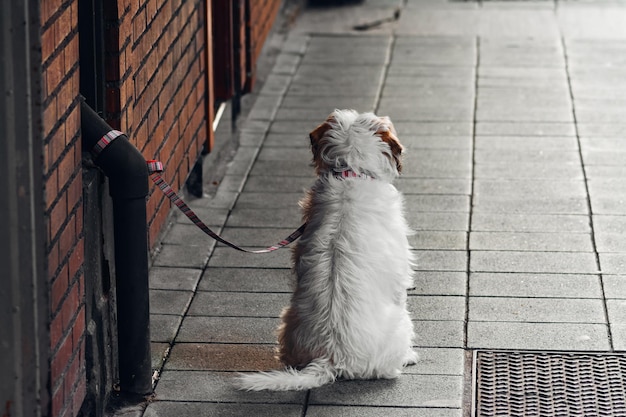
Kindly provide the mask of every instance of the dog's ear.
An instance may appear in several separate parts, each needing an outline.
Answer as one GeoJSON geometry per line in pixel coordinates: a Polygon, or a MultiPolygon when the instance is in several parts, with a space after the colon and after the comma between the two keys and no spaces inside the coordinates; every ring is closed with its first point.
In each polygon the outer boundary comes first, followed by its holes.
{"type": "Polygon", "coordinates": [[[388,144],[391,152],[390,159],[391,157],[395,163],[399,174],[402,170],[402,163],[401,156],[403,151],[403,147],[397,138],[395,129],[392,123],[388,117],[379,117],[380,125],[376,131],[376,135],[380,137],[382,141],[388,144]]]}
{"type": "Polygon", "coordinates": [[[327,131],[333,128],[329,122],[334,121],[334,118],[331,114],[324,123],[321,124],[312,131],[310,132],[309,137],[311,145],[311,149],[313,154],[313,160],[314,164],[318,171],[318,173],[322,169],[324,164],[321,157],[320,153],[323,143],[323,139],[327,131]]]}

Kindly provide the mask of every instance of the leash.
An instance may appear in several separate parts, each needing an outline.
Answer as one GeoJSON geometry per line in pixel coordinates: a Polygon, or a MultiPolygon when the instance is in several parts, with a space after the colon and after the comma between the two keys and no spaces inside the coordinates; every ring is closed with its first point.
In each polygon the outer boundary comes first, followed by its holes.
{"type": "MultiPolygon", "coordinates": [[[[160,175],[164,170],[162,162],[153,160],[146,161],[150,178],[169,199],[186,216],[199,228],[206,234],[212,238],[238,251],[255,254],[267,253],[275,251],[288,245],[296,240],[303,234],[306,225],[305,223],[287,237],[274,245],[261,250],[248,250],[240,247],[224,239],[208,227],[205,223],[201,221],[192,209],[178,196],[167,182],[160,175]]],[[[91,151],[96,158],[109,145],[117,138],[125,134],[116,130],[111,130],[98,141],[91,151]]]]}

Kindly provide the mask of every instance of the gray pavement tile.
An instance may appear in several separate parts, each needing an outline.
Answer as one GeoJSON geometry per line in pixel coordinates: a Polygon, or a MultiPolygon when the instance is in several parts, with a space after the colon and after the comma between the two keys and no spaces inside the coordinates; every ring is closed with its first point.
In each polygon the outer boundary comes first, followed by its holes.
{"type": "Polygon", "coordinates": [[[289,53],[281,52],[276,58],[274,65],[272,69],[272,73],[278,74],[293,75],[297,70],[302,58],[302,54],[298,53],[289,53]]]}
{"type": "Polygon", "coordinates": [[[152,314],[150,316],[150,337],[152,342],[162,342],[171,343],[175,337],[182,320],[182,316],[174,315],[152,314]]]}
{"type": "Polygon", "coordinates": [[[193,296],[193,292],[189,291],[159,290],[151,289],[149,293],[150,303],[150,312],[153,314],[183,315],[187,307],[193,296]]]}
{"type": "Polygon", "coordinates": [[[414,288],[408,291],[410,295],[449,295],[464,296],[466,292],[466,272],[449,272],[427,271],[416,271],[414,278],[414,288]]]}
{"type": "Polygon", "coordinates": [[[621,233],[617,232],[616,233],[602,232],[596,230],[594,234],[596,245],[598,252],[626,252],[626,234],[621,233]]]}
{"type": "Polygon", "coordinates": [[[417,153],[407,154],[403,159],[403,169],[402,176],[407,177],[440,178],[469,178],[471,175],[471,156],[469,151],[448,150],[436,149],[425,149],[417,153]]]}
{"type": "Polygon", "coordinates": [[[469,321],[497,322],[570,323],[606,323],[602,299],[573,299],[551,298],[470,297],[469,304],[469,321]]]}
{"type": "Polygon", "coordinates": [[[599,253],[600,264],[603,274],[615,274],[626,275],[626,253],[599,253]]]}
{"type": "Polygon", "coordinates": [[[615,214],[622,215],[626,214],[626,187],[623,180],[619,179],[590,179],[588,183],[590,197],[592,209],[595,214],[615,214]]]}
{"type": "Polygon", "coordinates": [[[382,407],[378,406],[374,407],[344,406],[324,406],[312,405],[307,407],[307,417],[334,417],[338,416],[345,417],[377,417],[381,415],[399,417],[461,417],[463,413],[460,408],[422,408],[392,407],[382,407]]]}
{"type": "Polygon", "coordinates": [[[621,299],[626,299],[626,275],[604,275],[603,277],[604,289],[606,298],[621,299]]]}
{"type": "Polygon", "coordinates": [[[626,216],[604,215],[600,215],[594,214],[593,217],[594,230],[596,234],[604,234],[617,233],[622,235],[626,234],[626,216]]]}
{"type": "Polygon", "coordinates": [[[291,292],[292,287],[294,280],[291,269],[262,269],[240,268],[207,268],[198,286],[198,290],[204,291],[251,292],[291,292]]]}
{"type": "Polygon", "coordinates": [[[392,66],[388,68],[385,84],[401,84],[405,85],[413,83],[417,80],[418,84],[422,80],[427,80],[439,83],[455,85],[462,79],[463,85],[472,84],[475,79],[475,67],[445,66],[392,66]]]}
{"type": "Polygon", "coordinates": [[[519,195],[523,197],[537,195],[541,198],[550,199],[559,199],[563,198],[580,199],[586,199],[586,194],[585,183],[581,180],[552,180],[548,181],[532,180],[481,180],[474,180],[474,190],[477,197],[492,198],[514,198],[519,195]]]}
{"type": "Polygon", "coordinates": [[[300,226],[301,215],[300,211],[297,207],[281,208],[242,208],[236,207],[233,211],[227,222],[227,226],[232,227],[296,227],[300,226]]]}
{"type": "Polygon", "coordinates": [[[338,381],[333,384],[310,391],[309,404],[365,405],[384,406],[423,407],[461,407],[462,403],[463,380],[462,376],[436,375],[408,375],[404,374],[394,380],[368,380],[338,381]]]}
{"type": "MultiPolygon", "coordinates": [[[[219,189],[214,195],[209,195],[205,193],[202,198],[186,200],[187,205],[193,209],[194,211],[199,208],[207,208],[230,209],[237,197],[237,193],[219,189]]],[[[183,218],[182,212],[177,215],[183,218]]]]}
{"type": "MultiPolygon", "coordinates": [[[[258,192],[267,193],[267,198],[271,198],[275,195],[271,193],[302,193],[303,190],[310,188],[314,181],[314,179],[311,175],[299,177],[297,176],[264,176],[256,175],[260,170],[254,172],[255,175],[249,177],[243,190],[244,194],[251,192],[258,192]]],[[[306,167],[308,160],[299,164],[303,167],[306,167]]]]}
{"type": "Polygon", "coordinates": [[[550,232],[591,233],[589,222],[589,217],[585,215],[561,215],[539,214],[510,214],[477,212],[472,215],[471,231],[490,231],[513,232],[550,232]]]}
{"type": "MultiPolygon", "coordinates": [[[[228,215],[228,209],[226,208],[203,207],[198,204],[193,206],[188,204],[200,219],[202,219],[205,224],[210,227],[223,225],[228,215]]],[[[164,239],[168,243],[181,244],[181,236],[184,236],[190,229],[185,227],[178,229],[174,224],[164,239]]],[[[182,225],[193,226],[193,224],[189,218],[179,212],[177,213],[176,222],[182,225]]]]}
{"type": "Polygon", "coordinates": [[[471,190],[471,183],[470,179],[444,179],[412,178],[402,176],[395,181],[395,187],[405,194],[447,194],[452,195],[456,194],[461,195],[469,195],[471,190]]]}
{"type": "Polygon", "coordinates": [[[269,404],[273,403],[288,404],[303,404],[306,392],[247,392],[236,390],[231,382],[236,374],[221,372],[186,370],[184,371],[170,371],[166,370],[161,376],[155,391],[157,401],[199,401],[233,403],[255,403],[255,407],[258,403],[269,404]]]}
{"type": "MultiPolygon", "coordinates": [[[[169,229],[163,239],[164,244],[172,245],[195,246],[205,247],[208,252],[212,244],[212,240],[205,233],[189,220],[189,222],[181,223],[174,223],[169,229]]],[[[226,219],[226,216],[217,219],[213,217],[196,213],[196,214],[204,223],[210,227],[220,227],[226,219]]]]}
{"type": "Polygon", "coordinates": [[[320,84],[314,85],[292,84],[289,88],[287,94],[293,96],[302,95],[307,97],[314,96],[332,96],[333,94],[345,96],[352,96],[356,97],[363,96],[368,96],[375,97],[378,93],[378,85],[374,83],[346,83],[344,84],[320,84]]]}
{"type": "Polygon", "coordinates": [[[609,299],[606,301],[608,314],[609,323],[614,324],[618,324],[622,325],[626,324],[626,300],[622,299],[609,299]]]}
{"type": "MultiPolygon", "coordinates": [[[[479,136],[475,138],[475,147],[479,150],[508,150],[511,152],[534,150],[537,152],[548,151],[578,151],[578,144],[576,138],[572,136],[553,137],[545,136],[540,137],[536,136],[479,136]]],[[[579,163],[579,160],[574,161],[579,163]]]]}
{"type": "MultiPolygon", "coordinates": [[[[245,173],[247,170],[247,168],[242,170],[241,169],[233,170],[234,171],[239,171],[231,173],[229,168],[229,172],[221,178],[219,182],[219,186],[220,190],[225,190],[237,193],[241,191],[246,181],[245,173]]],[[[238,163],[239,167],[246,166],[250,166],[253,162],[251,161],[244,165],[238,163]]]]}
{"type": "Polygon", "coordinates": [[[414,365],[405,367],[402,373],[409,374],[434,375],[463,375],[464,371],[465,353],[464,349],[436,348],[419,348],[414,350],[418,353],[418,362],[414,365]]]}
{"type": "MultiPolygon", "coordinates": [[[[271,134],[278,133],[286,133],[300,135],[305,137],[324,120],[316,121],[309,121],[295,120],[293,121],[279,121],[272,123],[269,133],[271,134]]],[[[373,96],[372,96],[366,100],[373,102],[373,96]]]]}
{"type": "Polygon", "coordinates": [[[409,236],[409,241],[412,248],[420,250],[420,249],[441,250],[465,250],[467,246],[467,235],[465,232],[455,231],[423,231],[409,236]]]}
{"type": "Polygon", "coordinates": [[[410,227],[417,231],[468,231],[469,213],[460,213],[420,212],[407,210],[406,217],[410,227]]]}
{"type": "Polygon", "coordinates": [[[386,86],[382,88],[382,93],[381,105],[392,107],[400,102],[403,102],[417,109],[432,108],[443,108],[448,105],[459,108],[471,109],[474,101],[475,93],[473,86],[466,86],[464,87],[426,84],[408,88],[397,85],[386,86]]]}
{"type": "Polygon", "coordinates": [[[280,250],[264,254],[252,254],[239,252],[227,247],[219,247],[214,250],[208,264],[209,267],[225,267],[248,268],[291,268],[291,253],[287,250],[280,250]]]}
{"type": "Polygon", "coordinates": [[[416,136],[408,135],[405,137],[400,138],[405,150],[404,149],[405,154],[416,153],[421,152],[421,149],[471,149],[472,144],[472,140],[470,136],[416,136]]]}
{"type": "Polygon", "coordinates": [[[198,402],[162,401],[157,401],[149,404],[144,414],[144,417],[164,417],[181,416],[181,413],[196,417],[212,417],[216,416],[225,417],[240,417],[244,416],[267,417],[300,417],[303,412],[303,405],[275,404],[249,404],[198,402]]]}
{"type": "Polygon", "coordinates": [[[162,367],[167,354],[169,353],[170,347],[170,343],[151,342],[151,370],[161,370],[162,367]]]}
{"type": "Polygon", "coordinates": [[[280,319],[274,318],[244,317],[219,317],[189,316],[184,319],[177,338],[177,342],[217,343],[230,344],[246,343],[265,344],[272,344],[276,343],[276,338],[275,331],[280,323],[280,319]]]}
{"type": "Polygon", "coordinates": [[[611,324],[610,327],[612,336],[613,346],[615,350],[620,351],[626,351],[626,324],[611,324]]]}
{"type": "Polygon", "coordinates": [[[185,268],[153,267],[151,267],[149,273],[149,281],[151,289],[173,290],[183,290],[194,291],[202,273],[201,269],[185,268]]]}
{"type": "Polygon", "coordinates": [[[508,163],[482,163],[475,166],[474,173],[474,177],[480,179],[499,179],[503,180],[536,179],[545,180],[556,179],[560,180],[567,179],[584,179],[582,168],[579,162],[553,164],[542,162],[528,162],[512,161],[508,163]]]}
{"type": "Polygon", "coordinates": [[[414,329],[416,336],[415,341],[415,345],[419,347],[431,347],[464,348],[464,321],[447,321],[425,320],[419,320],[413,321],[414,329]]]}
{"type": "Polygon", "coordinates": [[[554,274],[495,273],[471,273],[470,278],[470,296],[497,297],[531,297],[540,298],[544,297],[561,298],[596,298],[601,299],[603,295],[598,275],[554,274]]]}
{"type": "Polygon", "coordinates": [[[207,244],[203,246],[175,245],[166,244],[161,246],[161,249],[153,264],[155,266],[181,267],[188,268],[204,268],[209,257],[209,253],[212,244],[207,240],[207,244]]]}
{"type": "Polygon", "coordinates": [[[484,122],[500,122],[504,121],[519,122],[533,121],[534,122],[573,122],[574,118],[571,109],[555,109],[551,107],[527,107],[521,104],[512,106],[511,103],[500,103],[500,107],[492,106],[483,106],[479,100],[479,104],[476,113],[475,119],[477,123],[484,122]]]}
{"type": "Polygon", "coordinates": [[[410,295],[407,300],[407,307],[411,315],[414,320],[447,320],[454,321],[463,320],[465,316],[465,298],[460,296],[426,296],[410,295]]]}
{"type": "Polygon", "coordinates": [[[617,178],[626,179],[626,166],[612,166],[600,165],[596,166],[592,165],[586,165],[586,170],[587,178],[594,180],[604,178],[617,178]]]}
{"type": "Polygon", "coordinates": [[[259,94],[261,96],[280,96],[284,95],[288,88],[290,84],[292,77],[289,75],[285,75],[281,74],[271,73],[266,78],[263,83],[263,85],[259,94]]]}
{"type": "Polygon", "coordinates": [[[277,133],[272,133],[267,136],[264,141],[263,146],[267,148],[272,147],[285,148],[290,147],[303,148],[310,149],[310,142],[306,134],[299,134],[301,135],[290,133],[283,134],[277,133]]]}
{"type": "Polygon", "coordinates": [[[492,322],[478,322],[470,321],[468,325],[468,348],[477,349],[555,350],[580,351],[605,351],[610,349],[606,324],[556,323],[492,322]]]}
{"type": "Polygon", "coordinates": [[[588,214],[588,209],[587,202],[584,198],[548,196],[536,195],[532,197],[528,195],[519,194],[516,197],[503,195],[503,196],[486,195],[477,193],[474,197],[473,203],[475,212],[504,213],[521,214],[519,213],[540,214],[588,214]]]}
{"type": "Polygon", "coordinates": [[[438,194],[434,195],[416,194],[408,194],[404,196],[406,210],[448,212],[469,212],[469,207],[470,203],[469,196],[461,195],[446,195],[438,194]]]}
{"type": "Polygon", "coordinates": [[[312,184],[314,177],[314,170],[310,162],[313,159],[311,158],[305,163],[298,161],[284,160],[279,163],[276,161],[256,161],[252,168],[248,182],[254,177],[268,177],[270,174],[280,178],[291,177],[307,177],[312,184]]]}
{"type": "Polygon", "coordinates": [[[186,370],[209,371],[250,371],[279,369],[283,367],[276,357],[276,347],[271,345],[220,344],[194,343],[176,343],[172,348],[170,355],[165,365],[165,370],[186,370]]]}
{"type": "MultiPolygon", "coordinates": [[[[398,107],[397,105],[391,106],[380,106],[378,113],[388,115],[395,121],[420,121],[429,122],[450,121],[454,122],[463,121],[471,121],[474,119],[473,110],[470,106],[460,106],[456,107],[445,105],[434,106],[421,106],[418,108],[412,106],[398,107]]],[[[389,95],[396,96],[398,93],[385,88],[385,95],[389,95]]]]}
{"type": "Polygon", "coordinates": [[[626,124],[622,123],[577,123],[579,135],[582,136],[613,137],[626,137],[626,124]]]}
{"type": "Polygon", "coordinates": [[[599,108],[591,109],[576,107],[576,120],[580,123],[621,123],[623,120],[623,109],[617,108],[599,108]]]}
{"type": "Polygon", "coordinates": [[[382,61],[378,65],[366,66],[338,61],[334,63],[311,63],[299,65],[297,73],[293,76],[294,82],[305,84],[339,84],[345,81],[350,82],[356,80],[367,83],[372,83],[372,80],[377,80],[382,76],[384,69],[384,65],[382,61]]]}
{"type": "MultiPolygon", "coordinates": [[[[248,118],[251,120],[273,120],[277,112],[281,102],[282,96],[280,95],[273,94],[271,95],[261,95],[256,97],[254,105],[250,111],[248,118]]],[[[245,143],[246,141],[240,139],[240,143],[245,143]]],[[[257,133],[254,137],[261,137],[257,133]]]]}
{"type": "MultiPolygon", "coordinates": [[[[277,208],[293,208],[294,213],[300,215],[300,210],[298,206],[298,201],[304,196],[303,189],[296,192],[291,193],[285,192],[276,193],[258,192],[248,192],[241,194],[236,205],[237,209],[250,208],[258,209],[277,208]]],[[[313,179],[312,175],[309,180],[312,184],[313,179]]]]}
{"type": "Polygon", "coordinates": [[[557,122],[550,123],[546,122],[541,123],[533,122],[493,122],[484,121],[476,123],[476,135],[479,136],[575,136],[576,132],[573,123],[557,122]]]}
{"type": "Polygon", "coordinates": [[[418,250],[414,251],[416,256],[416,269],[423,271],[466,271],[468,258],[466,250],[418,250]]]}
{"type": "Polygon", "coordinates": [[[242,119],[238,121],[238,128],[240,132],[245,133],[252,133],[263,134],[267,132],[269,128],[271,121],[265,120],[260,120],[242,119]]]}
{"type": "MultiPolygon", "coordinates": [[[[221,235],[227,240],[234,242],[241,246],[250,247],[268,247],[281,241],[292,233],[295,229],[277,228],[226,228],[221,235]]],[[[221,242],[218,246],[224,246],[221,242]]],[[[286,248],[280,250],[290,250],[286,248]]]]}
{"type": "Polygon", "coordinates": [[[576,252],[536,252],[488,251],[472,251],[470,259],[470,270],[473,272],[518,272],[541,273],[568,273],[583,274],[588,273],[592,274],[598,272],[594,253],[576,252]]]}
{"type": "Polygon", "coordinates": [[[323,115],[321,121],[336,108],[343,109],[356,109],[362,112],[370,111],[374,110],[375,97],[351,97],[339,96],[335,97],[315,96],[311,97],[301,96],[288,96],[283,97],[281,108],[294,109],[308,109],[313,112],[318,112],[323,115]]]}
{"type": "Polygon", "coordinates": [[[481,58],[480,63],[481,66],[510,67],[531,67],[535,68],[540,67],[564,67],[565,65],[562,48],[558,38],[545,38],[537,39],[517,37],[490,37],[481,39],[479,50],[481,58]]]}
{"type": "Polygon", "coordinates": [[[492,148],[488,149],[477,149],[475,153],[475,160],[477,165],[485,163],[502,163],[506,164],[511,163],[542,163],[547,165],[578,164],[580,163],[580,157],[577,150],[566,151],[562,149],[558,150],[532,149],[505,149],[492,148]]]}
{"type": "Polygon", "coordinates": [[[583,158],[585,165],[608,165],[623,166],[626,160],[626,150],[618,150],[617,146],[612,150],[583,150],[583,158]]]}
{"type": "Polygon", "coordinates": [[[471,136],[473,130],[472,126],[473,124],[469,122],[439,122],[435,121],[429,122],[413,122],[401,121],[394,123],[394,125],[400,137],[407,135],[422,135],[437,136],[441,135],[454,136],[471,136]]]}
{"type": "Polygon", "coordinates": [[[590,234],[572,233],[527,233],[505,232],[472,232],[470,235],[470,250],[495,250],[518,251],[552,251],[575,252],[591,252],[594,250],[590,234]]]}
{"type": "Polygon", "coordinates": [[[228,292],[198,292],[194,298],[188,312],[189,316],[235,317],[267,317],[271,318],[278,317],[283,308],[289,303],[290,295],[282,293],[250,293],[228,292]]]}

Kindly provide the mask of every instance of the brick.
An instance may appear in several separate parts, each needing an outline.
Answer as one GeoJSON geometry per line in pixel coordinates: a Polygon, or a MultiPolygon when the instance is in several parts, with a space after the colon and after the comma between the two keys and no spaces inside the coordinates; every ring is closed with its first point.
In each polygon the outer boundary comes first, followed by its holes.
{"type": "Polygon", "coordinates": [[[68,263],[69,269],[69,280],[74,279],[83,266],[84,258],[84,242],[83,238],[79,238],[81,239],[76,243],[74,250],[70,256],[68,263]]]}
{"type": "Polygon", "coordinates": [[[49,226],[49,241],[54,239],[58,234],[63,223],[65,222],[67,213],[67,208],[65,195],[62,195],[60,199],[57,201],[56,205],[52,208],[48,218],[49,226]]]}
{"type": "Polygon", "coordinates": [[[60,378],[63,374],[63,372],[69,363],[72,355],[72,340],[71,336],[66,336],[62,341],[58,351],[55,353],[51,359],[51,380],[53,385],[62,384],[62,379],[60,378]]]}
{"type": "Polygon", "coordinates": [[[68,255],[77,241],[76,225],[75,222],[70,219],[70,220],[61,232],[59,238],[59,247],[60,255],[64,257],[68,255]]]}
{"type": "Polygon", "coordinates": [[[51,287],[51,311],[56,312],[60,304],[64,297],[69,285],[68,272],[68,266],[64,264],[64,266],[56,277],[53,281],[51,287]]]}

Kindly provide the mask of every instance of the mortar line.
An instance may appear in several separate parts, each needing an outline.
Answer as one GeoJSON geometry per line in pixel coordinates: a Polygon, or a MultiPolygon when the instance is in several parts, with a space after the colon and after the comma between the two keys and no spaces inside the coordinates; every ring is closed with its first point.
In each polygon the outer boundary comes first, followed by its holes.
{"type": "Polygon", "coordinates": [[[591,231],[591,238],[592,246],[596,263],[597,271],[602,297],[604,313],[606,322],[608,339],[610,351],[615,351],[612,332],[610,322],[605,287],[597,245],[591,200],[589,189],[589,181],[584,158],[579,130],[571,78],[568,54],[565,40],[562,34],[560,38],[562,47],[565,66],[565,70],[567,79],[569,96],[571,103],[571,107],[576,139],[578,148],[578,155],[582,170],[585,189],[589,224],[591,231]]]}
{"type": "Polygon", "coordinates": [[[472,141],[470,150],[471,154],[471,171],[469,204],[468,223],[466,238],[466,251],[467,255],[466,276],[465,301],[465,309],[463,343],[464,349],[468,349],[468,334],[470,306],[470,291],[471,259],[470,240],[472,227],[475,187],[475,167],[476,163],[475,159],[476,137],[477,116],[478,94],[479,67],[480,63],[480,38],[478,35],[475,40],[476,56],[474,68],[475,72],[474,81],[474,96],[472,130],[471,141],[472,141]]]}

